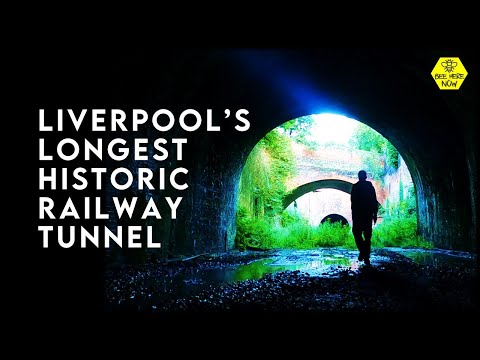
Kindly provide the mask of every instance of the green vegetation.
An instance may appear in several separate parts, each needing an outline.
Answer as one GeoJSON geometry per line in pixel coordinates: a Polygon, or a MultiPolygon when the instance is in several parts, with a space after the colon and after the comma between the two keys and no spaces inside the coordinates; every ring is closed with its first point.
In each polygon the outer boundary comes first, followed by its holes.
{"type": "Polygon", "coordinates": [[[327,222],[317,227],[310,226],[307,220],[302,218],[291,215],[284,212],[282,216],[273,218],[267,217],[260,218],[242,217],[238,217],[237,228],[237,244],[240,249],[251,248],[267,249],[280,248],[311,249],[317,247],[329,247],[342,246],[347,248],[354,249],[355,247],[354,239],[349,226],[343,226],[339,223],[331,223],[327,222]]]}
{"type": "Polygon", "coordinates": [[[404,218],[408,217],[415,216],[416,212],[416,194],[413,185],[407,188],[406,195],[404,193],[404,188],[400,180],[399,191],[399,202],[392,202],[387,199],[384,210],[387,217],[392,218],[404,218]]]}
{"type": "Polygon", "coordinates": [[[433,244],[425,240],[417,234],[416,199],[415,191],[413,185],[408,188],[406,197],[404,194],[402,184],[400,181],[400,194],[398,202],[392,203],[387,202],[384,210],[383,221],[375,227],[372,236],[372,246],[382,247],[386,246],[405,247],[417,247],[429,249],[433,248],[433,244]]]}
{"type": "Polygon", "coordinates": [[[301,144],[305,145],[308,149],[313,149],[317,148],[319,144],[317,142],[307,139],[308,135],[310,135],[310,129],[313,124],[314,120],[312,116],[305,116],[290,120],[279,126],[283,131],[286,134],[294,141],[301,144]]]}
{"type": "Polygon", "coordinates": [[[294,163],[294,155],[291,146],[292,140],[286,135],[281,133],[275,129],[267,134],[254,148],[248,157],[241,176],[239,188],[239,198],[238,205],[240,214],[257,217],[266,215],[271,216],[283,210],[282,205],[282,200],[286,193],[286,182],[288,178],[294,175],[295,164],[294,163]]]}
{"type": "MultiPolygon", "coordinates": [[[[280,221],[268,217],[258,218],[240,217],[237,226],[237,246],[241,249],[251,248],[262,249],[287,248],[300,249],[310,249],[318,247],[343,247],[349,249],[356,250],[353,234],[349,225],[342,225],[338,222],[332,223],[326,222],[316,227],[310,226],[305,219],[299,217],[284,224],[280,221]]],[[[395,247],[402,247],[406,248],[415,247],[430,249],[434,246],[417,235],[417,224],[416,217],[410,216],[406,218],[386,218],[373,229],[372,248],[395,247]]],[[[294,218],[289,214],[288,217],[294,218]]]]}
{"type": "MultiPolygon", "coordinates": [[[[288,122],[268,133],[253,149],[247,160],[242,173],[239,188],[236,244],[239,249],[254,248],[261,249],[284,248],[307,249],[318,247],[329,247],[340,246],[350,249],[356,249],[350,226],[327,222],[316,227],[309,225],[308,220],[283,210],[282,200],[286,193],[286,182],[295,175],[295,167],[292,143],[297,142],[310,146],[316,145],[305,140],[312,122],[312,117],[302,117],[288,122]]],[[[416,208],[416,197],[413,186],[405,192],[400,182],[399,202],[386,204],[379,213],[384,219],[373,229],[372,247],[394,246],[399,247],[417,247],[432,248],[430,244],[417,235],[416,208]]],[[[386,172],[373,158],[379,154],[385,157],[387,165],[392,168],[398,167],[398,152],[389,142],[378,133],[364,125],[360,125],[354,133],[351,143],[358,148],[372,153],[370,173],[375,173],[375,177],[382,179],[386,172]]],[[[364,161],[368,164],[369,159],[367,156],[364,161]]]]}
{"type": "Polygon", "coordinates": [[[394,217],[385,219],[374,228],[372,235],[372,247],[402,247],[406,248],[415,247],[429,249],[433,248],[432,243],[426,241],[417,234],[417,223],[416,216],[409,216],[404,218],[394,217]]]}
{"type": "Polygon", "coordinates": [[[355,129],[350,140],[350,146],[357,149],[370,152],[364,155],[364,161],[367,168],[367,172],[371,173],[372,177],[379,180],[387,173],[392,170],[396,170],[399,166],[398,157],[399,155],[397,149],[385,138],[381,134],[369,127],[363,124],[359,124],[355,129]],[[381,155],[385,160],[385,166],[382,167],[378,162],[375,155],[381,155]]]}

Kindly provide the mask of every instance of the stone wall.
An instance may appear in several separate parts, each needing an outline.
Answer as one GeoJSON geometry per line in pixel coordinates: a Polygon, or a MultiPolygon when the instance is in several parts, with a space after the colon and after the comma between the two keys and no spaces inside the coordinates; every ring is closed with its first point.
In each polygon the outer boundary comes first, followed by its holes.
{"type": "Polygon", "coordinates": [[[314,226],[318,226],[327,215],[334,214],[342,215],[352,226],[352,220],[350,204],[350,195],[342,191],[331,189],[320,189],[314,192],[310,192],[300,197],[295,201],[296,205],[293,203],[287,207],[286,211],[296,213],[309,220],[310,225],[314,226]]]}
{"type": "Polygon", "coordinates": [[[401,194],[403,194],[403,200],[407,196],[409,192],[414,186],[412,178],[407,166],[406,166],[405,162],[401,156],[399,156],[399,166],[397,170],[391,174],[387,174],[384,178],[384,187],[386,198],[389,203],[398,203],[400,200],[401,194]]]}
{"type": "MultiPolygon", "coordinates": [[[[301,144],[294,143],[293,148],[296,163],[295,176],[287,181],[287,190],[293,190],[303,185],[321,180],[342,180],[353,184],[358,181],[358,171],[364,168],[365,165],[363,159],[367,154],[371,157],[377,157],[378,163],[383,165],[383,160],[381,157],[366,151],[358,150],[354,151],[349,149],[330,147],[321,147],[316,150],[310,150],[301,144]]],[[[371,179],[371,174],[367,174],[368,180],[372,182],[377,194],[377,200],[383,205],[386,199],[386,194],[380,181],[371,179]]]]}

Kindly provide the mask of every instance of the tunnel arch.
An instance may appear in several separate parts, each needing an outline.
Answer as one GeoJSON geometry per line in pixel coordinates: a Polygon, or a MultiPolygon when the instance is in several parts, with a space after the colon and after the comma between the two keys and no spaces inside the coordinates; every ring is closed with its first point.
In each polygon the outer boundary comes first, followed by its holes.
{"type": "MultiPolygon", "coordinates": [[[[337,113],[356,119],[377,131],[394,145],[402,156],[411,175],[417,196],[417,220],[419,233],[439,247],[467,249],[475,249],[476,227],[467,224],[476,224],[475,205],[477,191],[469,192],[469,188],[476,189],[476,165],[472,165],[474,161],[472,142],[463,140],[471,137],[465,129],[474,127],[474,117],[462,111],[455,111],[453,103],[441,98],[440,94],[429,91],[428,74],[420,73],[418,66],[406,61],[398,66],[398,86],[396,90],[385,86],[386,91],[381,90],[383,81],[378,76],[369,84],[367,93],[362,93],[357,82],[350,89],[335,86],[327,88],[330,95],[326,96],[326,87],[319,84],[330,83],[331,79],[325,80],[316,72],[310,84],[318,82],[309,89],[303,89],[302,93],[310,95],[303,101],[296,98],[283,104],[296,104],[290,109],[285,109],[291,116],[275,118],[274,122],[265,121],[269,126],[258,135],[264,135],[285,121],[278,119],[291,119],[314,113],[337,113]],[[450,123],[462,117],[462,127],[449,134],[450,123]],[[469,169],[457,162],[456,158],[468,158],[469,169]],[[427,152],[420,150],[414,144],[427,143],[427,152]],[[411,93],[409,83],[419,83],[415,91],[411,93]],[[470,206],[464,206],[459,198],[465,199],[470,206]],[[458,182],[459,186],[455,188],[449,180],[458,182]],[[454,145],[464,143],[465,149],[454,145]],[[398,106],[398,99],[402,99],[402,105],[398,106]],[[451,153],[447,150],[449,146],[453,147],[451,153]],[[461,210],[456,214],[454,208],[461,210]],[[460,233],[466,234],[464,240],[460,233]],[[376,110],[370,112],[369,107],[376,110]]],[[[461,101],[473,103],[473,89],[469,96],[461,101]]]]}
{"type": "Polygon", "coordinates": [[[325,223],[326,221],[330,220],[330,222],[341,222],[342,225],[350,225],[347,219],[343,216],[339,214],[338,214],[333,213],[326,216],[321,220],[321,224],[325,223]]]}
{"type": "Polygon", "coordinates": [[[307,193],[313,191],[320,189],[333,189],[341,191],[350,194],[352,187],[353,183],[348,182],[344,180],[334,179],[327,179],[325,180],[320,180],[304,184],[299,186],[288,193],[284,198],[282,202],[283,209],[286,209],[293,201],[307,193]]]}
{"type": "MultiPolygon", "coordinates": [[[[169,251],[183,253],[199,253],[229,249],[234,246],[236,201],[240,175],[247,156],[258,141],[271,130],[287,121],[307,114],[336,113],[358,120],[376,130],[391,142],[402,155],[411,174],[417,196],[418,232],[437,247],[475,250],[477,224],[476,205],[478,193],[476,147],[477,141],[476,80],[473,73],[464,82],[460,91],[450,92],[440,91],[429,74],[439,57],[452,52],[461,57],[467,68],[477,58],[472,50],[464,49],[397,49],[252,49],[197,51],[180,50],[167,56],[161,51],[148,54],[138,67],[139,59],[117,57],[112,79],[120,79],[111,93],[113,105],[126,98],[132,108],[158,109],[160,98],[162,106],[173,111],[188,107],[200,109],[211,108],[217,122],[221,122],[224,109],[248,108],[250,127],[245,133],[235,130],[236,121],[222,120],[222,132],[208,132],[204,129],[191,135],[182,162],[172,162],[169,166],[181,165],[189,169],[188,180],[190,187],[182,193],[184,206],[177,213],[177,220],[165,229],[169,251]],[[124,73],[125,67],[133,67],[138,70],[128,79],[124,73]]],[[[184,135],[180,130],[165,134],[166,139],[184,135]]]]}

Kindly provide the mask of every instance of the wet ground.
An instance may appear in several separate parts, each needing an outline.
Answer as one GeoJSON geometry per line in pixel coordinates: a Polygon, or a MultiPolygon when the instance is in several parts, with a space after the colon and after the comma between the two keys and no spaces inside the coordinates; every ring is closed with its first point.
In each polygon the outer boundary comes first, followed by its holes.
{"type": "Polygon", "coordinates": [[[185,261],[180,260],[166,264],[150,264],[105,271],[105,310],[109,312],[128,311],[161,314],[165,313],[217,311],[300,311],[315,312],[346,311],[350,312],[379,311],[478,311],[478,279],[476,257],[468,253],[440,250],[422,250],[394,248],[373,250],[370,267],[357,260],[358,252],[335,248],[312,250],[285,250],[262,252],[235,252],[199,257],[185,261]]]}

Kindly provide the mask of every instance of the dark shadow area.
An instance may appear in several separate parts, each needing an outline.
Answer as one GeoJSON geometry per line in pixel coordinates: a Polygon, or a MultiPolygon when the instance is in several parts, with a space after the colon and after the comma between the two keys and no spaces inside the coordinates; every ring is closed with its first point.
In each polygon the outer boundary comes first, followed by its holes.
{"type": "Polygon", "coordinates": [[[321,223],[329,222],[332,223],[339,222],[343,225],[348,225],[348,222],[346,218],[341,215],[337,214],[329,214],[321,220],[321,223]]]}
{"type": "Polygon", "coordinates": [[[371,266],[362,265],[356,258],[358,253],[339,249],[326,251],[319,250],[307,251],[272,251],[265,253],[252,251],[226,254],[219,257],[199,257],[190,261],[173,263],[166,265],[130,266],[127,271],[112,270],[106,273],[106,298],[105,311],[110,312],[138,312],[160,316],[181,312],[200,312],[251,313],[274,312],[279,314],[290,313],[304,313],[321,314],[327,312],[346,312],[350,313],[369,312],[387,313],[392,312],[473,312],[478,310],[476,259],[464,255],[443,253],[445,261],[434,264],[427,262],[419,263],[401,253],[382,249],[373,249],[371,256],[371,266]],[[135,293],[132,297],[132,280],[136,284],[135,293]],[[462,255],[462,263],[456,260],[462,255]]]}

